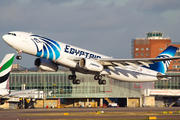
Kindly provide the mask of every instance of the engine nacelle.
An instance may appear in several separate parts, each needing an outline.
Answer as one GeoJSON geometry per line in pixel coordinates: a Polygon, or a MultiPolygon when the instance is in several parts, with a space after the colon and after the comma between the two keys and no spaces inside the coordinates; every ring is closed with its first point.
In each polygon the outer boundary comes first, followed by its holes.
{"type": "Polygon", "coordinates": [[[1,105],[2,105],[6,102],[2,100],[1,100],[0,106],[1,105]]]}
{"type": "Polygon", "coordinates": [[[58,69],[58,65],[48,60],[41,58],[37,58],[34,63],[37,68],[43,70],[56,72],[58,69]]]}
{"type": "Polygon", "coordinates": [[[82,69],[83,68],[87,70],[93,71],[100,72],[103,70],[103,66],[97,62],[93,60],[84,58],[83,58],[79,61],[79,65],[82,69]]]}

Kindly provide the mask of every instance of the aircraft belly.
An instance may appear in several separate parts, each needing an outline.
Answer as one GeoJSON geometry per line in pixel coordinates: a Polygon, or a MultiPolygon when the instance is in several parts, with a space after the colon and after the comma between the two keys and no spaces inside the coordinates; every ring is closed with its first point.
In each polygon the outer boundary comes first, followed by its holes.
{"type": "Polygon", "coordinates": [[[55,62],[58,64],[69,68],[76,68],[77,67],[77,63],[71,60],[65,58],[63,59],[59,59],[55,62]]]}
{"type": "Polygon", "coordinates": [[[144,82],[155,81],[157,80],[156,75],[149,74],[145,73],[147,74],[143,73],[134,71],[132,71],[121,69],[116,70],[118,69],[115,70],[117,71],[109,70],[109,69],[105,71],[109,74],[106,76],[117,80],[131,82],[144,82]]]}

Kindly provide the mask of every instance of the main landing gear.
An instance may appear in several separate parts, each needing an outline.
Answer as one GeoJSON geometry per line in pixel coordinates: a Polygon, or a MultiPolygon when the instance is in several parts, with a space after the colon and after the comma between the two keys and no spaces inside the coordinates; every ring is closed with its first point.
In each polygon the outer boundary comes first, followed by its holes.
{"type": "MultiPolygon", "coordinates": [[[[76,79],[76,75],[74,74],[73,75],[69,75],[68,78],[68,79],[73,81],[71,82],[74,84],[80,84],[80,80],[78,79],[76,79]]],[[[72,72],[74,73],[76,72],[72,72]]]]}
{"type": "MultiPolygon", "coordinates": [[[[69,74],[68,79],[73,81],[71,82],[74,84],[80,84],[80,80],[75,78],[77,77],[76,76],[74,71],[72,71],[72,75],[70,75],[69,74]]],[[[101,85],[105,85],[106,84],[106,80],[102,80],[102,75],[95,75],[94,78],[96,80],[98,80],[98,84],[101,85]]]]}
{"type": "Polygon", "coordinates": [[[106,84],[106,80],[102,80],[102,75],[95,75],[94,78],[96,80],[98,80],[99,85],[103,85],[101,84],[105,85],[106,84]]]}
{"type": "Polygon", "coordinates": [[[21,60],[22,58],[22,56],[20,54],[23,52],[20,50],[16,52],[19,54],[16,56],[16,57],[17,60],[21,60]]]}

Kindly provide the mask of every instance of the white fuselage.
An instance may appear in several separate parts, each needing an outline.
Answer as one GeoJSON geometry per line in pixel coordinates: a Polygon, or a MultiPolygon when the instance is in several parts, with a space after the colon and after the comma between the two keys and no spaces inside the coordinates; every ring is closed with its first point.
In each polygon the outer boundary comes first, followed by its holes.
{"type": "MultiPolygon", "coordinates": [[[[110,57],[93,52],[80,48],[67,44],[53,40],[37,35],[25,32],[11,32],[9,33],[13,33],[16,35],[4,35],[3,38],[6,43],[15,49],[31,55],[47,59],[48,60],[52,61],[55,63],[83,73],[93,74],[97,74],[95,72],[83,70],[83,69],[79,67],[78,63],[73,61],[72,58],[80,57],[83,58],[92,58],[90,59],[96,58],[100,59],[101,58],[110,58],[110,57]]],[[[156,78],[157,72],[143,67],[137,66],[137,68],[135,68],[131,66],[126,66],[126,69],[116,66],[118,67],[114,67],[116,71],[109,69],[105,69],[99,74],[115,79],[123,81],[134,82],[146,82],[159,80],[156,78]]]]}

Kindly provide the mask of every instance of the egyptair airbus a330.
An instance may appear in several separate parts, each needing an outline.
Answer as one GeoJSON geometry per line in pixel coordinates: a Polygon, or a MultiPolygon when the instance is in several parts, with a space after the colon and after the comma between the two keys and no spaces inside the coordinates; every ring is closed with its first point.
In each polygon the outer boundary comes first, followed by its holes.
{"type": "Polygon", "coordinates": [[[73,84],[79,84],[80,80],[76,76],[75,72],[80,72],[86,74],[93,74],[96,81],[97,79],[99,84],[106,84],[106,81],[102,79],[104,76],[118,80],[130,82],[146,82],[169,79],[171,78],[168,78],[174,75],[165,75],[165,71],[166,71],[171,61],[175,59],[179,59],[180,57],[174,57],[175,53],[178,48],[171,46],[168,47],[161,53],[155,58],[128,59],[116,59],[100,54],[84,49],[67,44],[44,37],[40,35],[30,33],[26,32],[14,31],[3,36],[3,39],[6,43],[17,51],[19,55],[15,57],[20,60],[22,52],[35,56],[40,57],[35,60],[35,66],[41,69],[51,71],[58,71],[58,65],[64,66],[68,68],[72,71],[72,74],[67,77],[71,80],[73,80],[73,84]]]}

